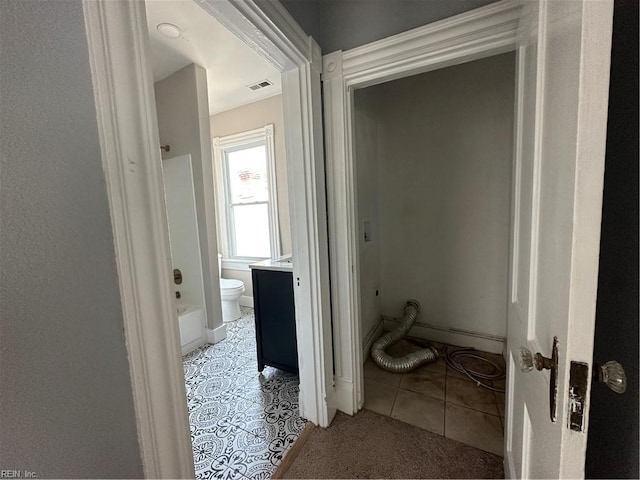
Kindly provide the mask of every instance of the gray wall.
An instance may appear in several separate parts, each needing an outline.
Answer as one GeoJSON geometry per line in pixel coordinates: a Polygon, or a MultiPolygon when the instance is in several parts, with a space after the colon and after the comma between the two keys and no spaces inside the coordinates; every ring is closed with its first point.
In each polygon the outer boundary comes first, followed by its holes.
{"type": "Polygon", "coordinates": [[[136,428],[112,236],[98,134],[81,1],[35,2],[4,0],[0,2],[0,112],[0,171],[0,334],[0,469],[28,469],[42,478],[135,478],[143,475],[136,428]]]}
{"type": "MultiPolygon", "coordinates": [[[[377,133],[368,140],[377,143],[379,162],[378,202],[379,206],[380,280],[381,311],[383,315],[400,316],[406,299],[415,298],[421,303],[421,320],[431,324],[502,336],[506,335],[506,322],[514,85],[514,54],[509,53],[372,87],[368,98],[376,111],[377,133]]],[[[362,178],[361,168],[367,169],[366,159],[357,153],[358,179],[362,178]]],[[[359,208],[360,222],[371,204],[359,208]]],[[[362,300],[371,299],[372,292],[362,292],[362,300]]],[[[363,285],[371,287],[371,280],[367,279],[363,285]]]]}
{"type": "Polygon", "coordinates": [[[323,53],[330,53],[337,50],[346,50],[458,14],[491,3],[496,0],[280,0],[306,33],[314,37],[322,47],[323,53]]]}
{"type": "Polygon", "coordinates": [[[216,226],[211,145],[209,134],[209,124],[206,70],[198,65],[191,64],[155,84],[155,92],[160,140],[161,144],[169,144],[171,148],[169,152],[161,152],[164,159],[190,154],[192,163],[198,228],[200,243],[206,312],[208,328],[214,329],[222,325],[222,318],[217,256],[218,251],[216,226]]]}

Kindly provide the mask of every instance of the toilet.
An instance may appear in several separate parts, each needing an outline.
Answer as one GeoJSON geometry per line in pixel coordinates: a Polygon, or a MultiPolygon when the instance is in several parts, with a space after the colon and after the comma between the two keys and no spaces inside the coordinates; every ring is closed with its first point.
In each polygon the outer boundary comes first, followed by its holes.
{"type": "Polygon", "coordinates": [[[223,322],[229,322],[237,320],[241,317],[239,305],[239,299],[245,291],[245,287],[243,281],[232,279],[224,279],[221,275],[222,255],[218,253],[218,260],[220,283],[221,302],[223,322]]]}

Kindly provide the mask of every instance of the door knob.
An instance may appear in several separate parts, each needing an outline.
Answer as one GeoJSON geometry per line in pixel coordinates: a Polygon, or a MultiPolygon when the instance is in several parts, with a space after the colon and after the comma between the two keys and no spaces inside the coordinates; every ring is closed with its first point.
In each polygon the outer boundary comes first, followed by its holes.
{"type": "Polygon", "coordinates": [[[534,367],[539,371],[546,369],[550,370],[550,383],[549,387],[550,415],[551,421],[555,423],[556,419],[557,388],[558,356],[558,343],[557,337],[553,338],[552,355],[549,359],[538,352],[534,356],[531,351],[524,347],[520,347],[519,352],[519,365],[520,369],[524,374],[532,371],[534,367]]]}
{"type": "Polygon", "coordinates": [[[532,352],[528,348],[520,347],[519,352],[519,366],[522,373],[527,373],[532,371],[534,367],[534,361],[532,352]]]}
{"type": "Polygon", "coordinates": [[[597,365],[594,371],[594,377],[597,377],[597,381],[604,384],[616,393],[621,394],[626,391],[627,385],[626,374],[621,364],[615,361],[610,361],[602,365],[597,365]]]}
{"type": "Polygon", "coordinates": [[[539,371],[546,369],[550,370],[556,367],[557,359],[557,338],[554,337],[554,345],[551,359],[546,357],[545,357],[539,352],[533,355],[531,351],[524,347],[520,347],[519,365],[522,372],[527,373],[533,370],[534,366],[539,371]]]}

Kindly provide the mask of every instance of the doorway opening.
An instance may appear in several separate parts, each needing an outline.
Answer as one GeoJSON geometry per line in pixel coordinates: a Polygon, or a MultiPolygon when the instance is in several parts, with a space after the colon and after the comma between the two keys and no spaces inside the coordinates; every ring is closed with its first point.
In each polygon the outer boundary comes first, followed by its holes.
{"type": "MultiPolygon", "coordinates": [[[[567,426],[569,392],[555,385],[565,385],[573,362],[580,359],[588,364],[592,355],[592,344],[600,202],[610,38],[611,3],[498,2],[474,11],[352,50],[326,55],[325,101],[331,199],[330,220],[334,236],[331,245],[332,289],[339,333],[337,353],[336,384],[342,410],[352,414],[362,408],[364,388],[360,298],[361,294],[359,250],[362,226],[358,224],[354,117],[354,93],[359,89],[516,50],[515,124],[510,234],[508,299],[507,383],[505,417],[504,465],[507,476],[543,476],[579,475],[584,466],[585,437],[573,436],[567,426]],[[567,352],[549,367],[561,374],[525,375],[534,352],[551,359],[554,344],[564,344],[567,352]],[[572,29],[559,27],[558,19],[571,19],[572,29]]],[[[581,418],[573,430],[586,428],[581,418]]]]}
{"type": "MultiPolygon", "coordinates": [[[[292,248],[287,182],[287,169],[281,73],[193,1],[150,1],[145,2],[162,160],[177,313],[187,405],[196,477],[225,476],[265,477],[272,473],[307,423],[299,412],[299,388],[293,290],[293,262],[284,262],[276,268],[290,294],[272,305],[279,312],[291,311],[287,324],[272,325],[255,280],[275,268],[272,261],[286,255],[290,260],[292,248]],[[265,362],[262,351],[290,351],[289,362],[274,362],[268,355],[265,362]]],[[[269,288],[268,279],[262,280],[259,288],[269,288]]]]}
{"type": "MultiPolygon", "coordinates": [[[[144,2],[84,2],[84,8],[103,162],[110,204],[136,415],[144,468],[147,476],[181,478],[194,475],[186,404],[183,367],[180,363],[180,341],[176,319],[175,292],[172,287],[171,262],[158,133],[155,123],[156,110],[148,47],[148,32],[144,2]]],[[[305,419],[326,427],[336,411],[332,404],[331,362],[328,289],[328,261],[321,253],[327,249],[325,214],[324,172],[321,168],[322,144],[317,141],[320,137],[321,113],[316,107],[320,100],[320,49],[293,21],[281,5],[267,3],[258,8],[251,4],[232,4],[226,0],[201,0],[197,5],[223,23],[282,73],[286,137],[288,192],[294,200],[291,215],[295,311],[306,319],[297,323],[296,339],[300,366],[300,410],[305,419]]]]}
{"type": "Polygon", "coordinates": [[[360,330],[365,408],[501,456],[504,448],[505,350],[507,318],[514,120],[515,52],[509,52],[356,90],[353,105],[353,140],[358,234],[360,330]],[[391,347],[388,353],[397,358],[430,345],[438,349],[439,359],[407,373],[392,373],[379,368],[369,356],[371,346],[383,333],[396,327],[408,299],[416,300],[420,307],[417,321],[406,338],[391,347]],[[444,358],[460,348],[473,348],[472,355],[457,357],[464,368],[489,376],[479,385],[444,358]]]}

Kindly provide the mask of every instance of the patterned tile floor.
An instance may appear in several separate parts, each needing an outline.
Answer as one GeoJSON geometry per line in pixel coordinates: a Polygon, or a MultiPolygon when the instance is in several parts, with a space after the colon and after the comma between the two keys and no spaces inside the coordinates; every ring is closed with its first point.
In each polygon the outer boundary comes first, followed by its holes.
{"type": "Polygon", "coordinates": [[[253,309],[242,307],[242,318],[234,322],[227,323],[227,338],[221,342],[199,348],[183,357],[189,416],[196,474],[197,479],[221,478],[226,479],[269,479],[285,453],[296,440],[307,422],[298,414],[298,376],[267,366],[261,374],[257,370],[255,329],[253,309]]]}

